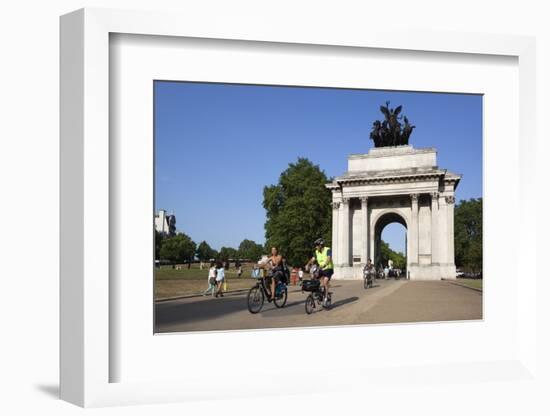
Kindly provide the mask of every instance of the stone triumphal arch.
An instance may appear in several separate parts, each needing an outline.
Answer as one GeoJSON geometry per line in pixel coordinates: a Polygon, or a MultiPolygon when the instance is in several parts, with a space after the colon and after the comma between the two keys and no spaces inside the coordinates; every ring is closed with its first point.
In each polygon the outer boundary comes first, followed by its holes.
{"type": "Polygon", "coordinates": [[[372,148],[368,154],[349,155],[348,160],[348,170],[344,175],[337,177],[326,186],[332,191],[333,220],[332,229],[332,248],[335,267],[334,279],[361,279],[362,269],[368,258],[377,260],[382,230],[388,224],[398,222],[406,228],[407,277],[416,280],[454,279],[457,275],[454,260],[454,211],[455,191],[461,176],[437,167],[437,151],[433,148],[415,149],[409,145],[372,148]]]}

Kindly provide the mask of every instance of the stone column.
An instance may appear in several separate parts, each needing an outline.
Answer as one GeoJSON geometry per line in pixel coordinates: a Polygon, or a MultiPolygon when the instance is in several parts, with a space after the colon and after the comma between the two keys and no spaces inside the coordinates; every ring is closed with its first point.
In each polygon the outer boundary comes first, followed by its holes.
{"type": "Polygon", "coordinates": [[[419,260],[418,255],[419,226],[418,205],[418,194],[411,194],[411,206],[412,210],[411,219],[410,242],[410,264],[418,265],[419,260]]]}
{"type": "Polygon", "coordinates": [[[369,255],[369,250],[368,243],[369,239],[368,214],[368,197],[361,197],[361,214],[362,232],[361,237],[362,244],[361,253],[361,263],[366,265],[369,255]]]}
{"type": "Polygon", "coordinates": [[[438,232],[440,237],[439,241],[438,250],[439,261],[442,266],[447,266],[449,262],[448,249],[447,237],[448,233],[447,224],[447,209],[446,198],[440,193],[439,200],[439,211],[438,232]]]}
{"type": "Polygon", "coordinates": [[[339,212],[340,202],[332,202],[332,244],[331,248],[332,250],[333,264],[340,264],[340,260],[339,251],[340,248],[339,243],[339,212]]]}
{"type": "Polygon", "coordinates": [[[440,262],[439,249],[439,243],[440,245],[439,236],[438,220],[439,210],[438,201],[439,193],[434,191],[431,195],[431,264],[437,264],[440,262]]]}
{"type": "Polygon", "coordinates": [[[368,235],[369,243],[369,255],[375,265],[376,265],[376,260],[374,254],[374,248],[376,247],[376,243],[375,239],[376,237],[374,231],[375,233],[376,227],[375,229],[375,224],[371,224],[370,220],[372,219],[368,218],[369,222],[368,228],[369,236],[368,235]]]}
{"type": "Polygon", "coordinates": [[[340,247],[339,251],[340,263],[343,266],[350,266],[349,241],[350,237],[349,228],[349,198],[343,198],[341,203],[339,212],[340,228],[340,247]]]}
{"type": "MultiPolygon", "coordinates": [[[[455,199],[454,194],[450,196],[446,196],[445,198],[447,205],[447,248],[448,262],[451,266],[455,264],[454,237],[454,207],[455,199]]],[[[448,276],[451,277],[457,277],[455,276],[448,276]]]]}

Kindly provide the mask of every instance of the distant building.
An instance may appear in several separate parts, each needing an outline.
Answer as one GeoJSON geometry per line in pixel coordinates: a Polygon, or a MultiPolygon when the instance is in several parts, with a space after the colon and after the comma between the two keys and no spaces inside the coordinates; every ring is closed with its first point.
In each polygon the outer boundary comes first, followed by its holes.
{"type": "Polygon", "coordinates": [[[167,214],[167,210],[159,210],[158,214],[155,214],[154,222],[156,231],[166,236],[171,236],[175,235],[176,231],[176,218],[174,214],[167,214]]]}

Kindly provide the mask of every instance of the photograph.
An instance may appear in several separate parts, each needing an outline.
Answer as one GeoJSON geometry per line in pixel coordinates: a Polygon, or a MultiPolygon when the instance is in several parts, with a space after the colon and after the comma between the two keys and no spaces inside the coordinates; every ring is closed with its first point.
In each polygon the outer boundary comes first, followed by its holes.
{"type": "Polygon", "coordinates": [[[242,330],[483,320],[483,94],[475,94],[195,82],[154,80],[154,333],[242,330]]]}
{"type": "Polygon", "coordinates": [[[546,175],[550,144],[545,114],[550,111],[550,26],[544,2],[409,2],[247,0],[70,2],[70,0],[3,2],[2,128],[4,245],[3,345],[1,414],[73,416],[93,408],[93,416],[214,415],[232,416],[325,413],[424,416],[549,415],[550,367],[550,304],[544,296],[550,291],[545,262],[550,247],[546,175]]]}

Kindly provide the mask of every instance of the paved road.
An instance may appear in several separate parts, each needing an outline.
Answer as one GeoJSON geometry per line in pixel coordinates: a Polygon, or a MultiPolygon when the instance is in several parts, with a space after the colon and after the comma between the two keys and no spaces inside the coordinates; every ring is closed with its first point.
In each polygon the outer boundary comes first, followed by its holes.
{"type": "Polygon", "coordinates": [[[310,315],[305,314],[304,302],[307,295],[294,287],[290,286],[287,304],[283,309],[277,309],[273,304],[265,302],[263,310],[259,314],[253,315],[248,312],[246,304],[246,293],[228,294],[223,298],[199,297],[162,302],[158,302],[155,306],[157,324],[155,332],[178,332],[270,328],[319,326],[326,325],[361,324],[482,319],[482,294],[477,291],[459,286],[445,281],[433,281],[379,280],[373,289],[364,290],[361,281],[332,281],[333,301],[331,310],[319,310],[310,315]]]}

